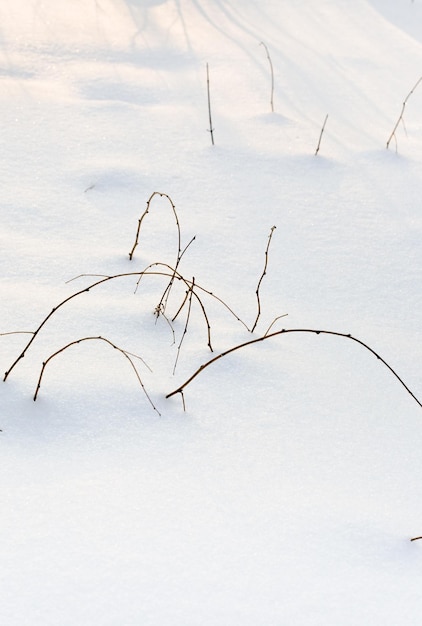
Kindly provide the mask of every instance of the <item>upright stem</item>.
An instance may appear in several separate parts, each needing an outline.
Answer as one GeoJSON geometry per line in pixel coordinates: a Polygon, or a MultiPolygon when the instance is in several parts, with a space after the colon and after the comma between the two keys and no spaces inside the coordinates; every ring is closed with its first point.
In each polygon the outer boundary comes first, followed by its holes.
{"type": "Polygon", "coordinates": [[[328,119],[328,114],[327,114],[324,120],[320,133],[318,142],[315,153],[315,157],[318,154],[320,147],[323,134],[325,129],[326,123],[328,119]]]}
{"type": "Polygon", "coordinates": [[[406,105],[408,100],[422,80],[422,76],[421,76],[406,97],[402,104],[402,108],[398,119],[387,141],[386,148],[389,149],[390,142],[394,137],[396,144],[396,152],[397,150],[397,144],[396,131],[400,123],[400,122],[404,123],[403,117],[406,105]]]}
{"type": "Polygon", "coordinates": [[[207,62],[206,66],[207,78],[207,94],[208,102],[209,124],[210,126],[209,130],[211,137],[212,145],[214,145],[214,137],[213,133],[214,129],[212,123],[211,107],[210,92],[209,70],[209,66],[207,62]]]}
{"type": "Polygon", "coordinates": [[[269,52],[268,48],[264,42],[260,42],[260,46],[261,44],[265,49],[268,60],[270,66],[271,80],[271,90],[270,101],[271,111],[274,112],[274,73],[272,61],[269,52]]]}

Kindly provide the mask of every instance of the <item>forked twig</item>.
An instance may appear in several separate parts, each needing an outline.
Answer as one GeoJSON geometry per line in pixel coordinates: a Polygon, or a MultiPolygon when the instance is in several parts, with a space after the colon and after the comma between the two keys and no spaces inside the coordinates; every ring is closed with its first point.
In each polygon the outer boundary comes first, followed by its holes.
{"type": "Polygon", "coordinates": [[[261,283],[266,273],[268,262],[268,255],[272,237],[276,226],[271,227],[265,252],[265,262],[263,271],[258,283],[256,291],[257,305],[257,315],[254,323],[251,329],[251,332],[254,332],[258,322],[261,312],[260,294],[259,293],[261,283]]]}
{"type": "Polygon", "coordinates": [[[414,92],[417,87],[422,80],[422,76],[421,76],[408,94],[403,102],[401,111],[397,121],[388,139],[386,144],[386,148],[389,149],[390,143],[394,136],[396,147],[397,152],[397,142],[396,131],[401,121],[404,125],[404,119],[403,117],[406,105],[410,97],[414,92]]]}
{"type": "Polygon", "coordinates": [[[183,390],[206,368],[225,356],[235,351],[245,347],[274,337],[291,333],[308,333],[330,335],[349,339],[359,344],[371,353],[385,365],[416,402],[422,409],[422,404],[400,377],[390,365],[374,350],[364,342],[354,337],[350,334],[332,331],[311,329],[282,329],[282,330],[251,340],[235,346],[221,353],[202,365],[181,385],[178,388],[166,395],[166,399],[178,393],[182,394],[183,390]]]}
{"type": "Polygon", "coordinates": [[[40,388],[45,369],[49,362],[55,357],[70,347],[81,343],[85,341],[94,340],[98,340],[103,341],[122,354],[129,362],[134,371],[137,378],[149,402],[154,410],[160,415],[158,410],[152,401],[144,386],[138,371],[133,361],[133,357],[139,359],[150,369],[146,364],[142,358],[121,348],[106,338],[99,336],[92,336],[78,339],[67,344],[52,354],[43,362],[38,381],[33,400],[36,401],[40,388]]]}

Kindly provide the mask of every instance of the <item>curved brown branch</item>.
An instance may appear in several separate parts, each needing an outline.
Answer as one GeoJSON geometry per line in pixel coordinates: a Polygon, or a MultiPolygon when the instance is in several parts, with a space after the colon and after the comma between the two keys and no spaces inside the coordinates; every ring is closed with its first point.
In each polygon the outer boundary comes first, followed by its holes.
{"type": "Polygon", "coordinates": [[[137,358],[144,362],[142,358],[121,348],[106,338],[99,336],[92,336],[90,337],[86,337],[75,340],[67,344],[52,354],[43,362],[38,381],[33,400],[36,401],[40,388],[45,369],[49,362],[55,357],[63,352],[70,347],[81,343],[85,341],[95,340],[99,340],[104,342],[122,354],[129,362],[149,402],[154,410],[160,415],[159,411],[158,411],[147,392],[136,367],[133,361],[133,358],[137,358]]]}
{"type": "Polygon", "coordinates": [[[153,192],[148,200],[146,209],[139,220],[134,244],[129,254],[129,259],[132,260],[134,252],[138,244],[142,221],[149,212],[151,202],[155,196],[164,197],[169,201],[175,218],[178,236],[178,246],[173,276],[171,276],[169,283],[163,293],[157,309],[165,312],[167,300],[175,279],[176,272],[182,257],[186,250],[195,238],[192,239],[182,252],[181,246],[181,230],[176,208],[171,198],[168,194],[160,192],[153,192]]]}
{"type": "Polygon", "coordinates": [[[138,225],[134,243],[132,248],[129,254],[129,259],[132,260],[135,250],[138,245],[140,232],[142,223],[144,219],[150,210],[150,206],[152,201],[155,196],[164,197],[168,200],[171,206],[175,219],[177,228],[178,236],[178,246],[177,259],[181,254],[181,235],[180,226],[175,206],[172,200],[169,195],[164,193],[155,191],[151,195],[147,201],[147,206],[144,212],[138,221],[138,225]]]}
{"type": "Polygon", "coordinates": [[[354,337],[350,334],[326,330],[306,329],[283,329],[279,331],[254,339],[235,346],[221,353],[199,367],[185,382],[172,392],[166,395],[166,399],[178,393],[182,394],[184,389],[188,385],[206,368],[225,356],[235,351],[245,347],[274,337],[291,333],[306,333],[330,335],[349,339],[357,343],[373,354],[379,360],[384,364],[406,390],[422,409],[422,404],[391,366],[374,350],[368,345],[362,341],[354,337]]]}
{"type": "Polygon", "coordinates": [[[276,317],[275,317],[264,334],[264,336],[268,335],[271,329],[279,319],[280,319],[285,317],[289,315],[287,313],[285,314],[280,315],[276,317]]]}
{"type": "MultiPolygon", "coordinates": [[[[20,354],[5,373],[3,380],[5,382],[11,372],[20,360],[24,358],[26,353],[42,329],[56,311],[75,298],[83,293],[87,293],[92,289],[104,283],[117,278],[132,276],[139,276],[140,272],[131,272],[110,276],[106,276],[86,287],[72,294],[55,306],[41,322],[33,333],[31,338],[26,345],[20,354]]],[[[154,274],[169,276],[169,273],[157,272],[154,274]]]]}

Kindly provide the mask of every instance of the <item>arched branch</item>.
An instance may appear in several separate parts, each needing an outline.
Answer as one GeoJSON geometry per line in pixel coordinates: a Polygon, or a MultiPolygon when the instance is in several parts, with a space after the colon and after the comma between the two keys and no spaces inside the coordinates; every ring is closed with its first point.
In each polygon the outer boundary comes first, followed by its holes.
{"type": "Polygon", "coordinates": [[[397,373],[379,354],[368,345],[362,341],[354,337],[350,334],[326,330],[306,329],[283,329],[280,331],[274,332],[252,340],[243,343],[235,346],[221,353],[202,365],[181,385],[178,388],[166,395],[166,399],[178,393],[182,394],[184,389],[201,373],[208,367],[220,359],[233,352],[256,343],[264,341],[271,338],[292,333],[306,333],[330,335],[349,339],[357,343],[373,354],[379,360],[384,364],[405,389],[422,409],[422,404],[397,373]]]}
{"type": "Polygon", "coordinates": [[[41,385],[41,383],[46,367],[51,360],[72,346],[79,344],[86,341],[99,340],[104,342],[122,354],[129,362],[149,402],[154,410],[160,415],[159,411],[158,411],[147,392],[136,367],[134,363],[133,358],[139,359],[146,365],[142,358],[121,348],[106,338],[99,336],[89,336],[91,337],[86,337],[75,340],[67,344],[52,354],[43,362],[38,381],[33,400],[36,401],[41,385]]]}
{"type": "Polygon", "coordinates": [[[174,273],[162,295],[160,302],[156,310],[165,312],[167,300],[175,279],[176,273],[182,257],[186,250],[194,240],[194,236],[182,252],[181,246],[181,232],[180,225],[175,205],[168,194],[160,192],[153,192],[148,200],[146,209],[138,221],[138,225],[134,244],[129,254],[129,260],[133,259],[134,252],[138,244],[141,227],[143,220],[149,212],[151,203],[154,197],[157,196],[166,198],[169,202],[175,219],[177,231],[177,253],[174,268],[174,273]]]}

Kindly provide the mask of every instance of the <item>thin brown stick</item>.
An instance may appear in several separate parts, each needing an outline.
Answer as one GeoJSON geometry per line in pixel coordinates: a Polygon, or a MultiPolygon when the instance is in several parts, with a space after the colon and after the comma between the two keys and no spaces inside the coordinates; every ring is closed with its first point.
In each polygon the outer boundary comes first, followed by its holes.
{"type": "Polygon", "coordinates": [[[257,315],[254,323],[251,329],[251,332],[254,332],[258,322],[258,320],[261,314],[261,308],[260,295],[259,291],[263,279],[266,274],[268,263],[268,255],[272,237],[276,226],[271,227],[265,252],[265,259],[264,268],[261,276],[258,283],[256,291],[257,305],[257,315]]]}
{"type": "Polygon", "coordinates": [[[206,66],[207,82],[207,97],[208,105],[209,127],[210,125],[209,132],[210,132],[212,145],[214,145],[214,129],[212,123],[211,106],[210,89],[209,70],[209,66],[207,62],[206,66]]]}
{"type": "Polygon", "coordinates": [[[194,285],[195,281],[194,277],[193,277],[191,286],[189,292],[188,305],[188,309],[184,329],[178,346],[177,351],[176,357],[173,369],[173,376],[175,373],[180,354],[182,344],[186,335],[190,317],[192,302],[192,298],[194,285]]]}
{"type": "Polygon", "coordinates": [[[115,344],[106,338],[99,336],[92,336],[78,339],[67,344],[52,354],[43,362],[38,381],[33,400],[36,401],[41,385],[42,380],[46,366],[53,358],[62,353],[68,348],[86,341],[93,340],[98,340],[103,341],[122,354],[129,362],[149,402],[154,410],[160,415],[158,410],[152,401],[144,386],[138,371],[133,361],[133,358],[138,358],[144,363],[143,359],[137,355],[126,351],[115,344]]]}
{"type": "Polygon", "coordinates": [[[410,541],[412,542],[417,540],[421,540],[422,538],[422,536],[418,536],[418,537],[411,538],[410,541]]]}
{"type": "Polygon", "coordinates": [[[6,332],[0,333],[0,336],[5,336],[19,334],[29,334],[33,335],[35,333],[32,331],[9,331],[11,332],[6,332]]]}
{"type": "Polygon", "coordinates": [[[264,47],[270,67],[271,81],[271,88],[270,101],[271,111],[274,112],[274,73],[272,61],[269,52],[267,45],[263,42],[261,40],[260,44],[264,47]]]}
{"type": "Polygon", "coordinates": [[[235,351],[245,347],[274,337],[291,333],[308,333],[330,335],[349,339],[359,344],[371,353],[385,365],[422,409],[422,404],[400,377],[395,371],[380,355],[364,342],[354,337],[350,334],[332,331],[311,329],[282,329],[282,330],[251,340],[235,346],[221,353],[199,367],[185,382],[172,392],[166,395],[166,399],[181,392],[206,368],[225,356],[235,351]]]}
{"type": "Polygon", "coordinates": [[[268,335],[271,329],[278,320],[287,316],[289,315],[287,313],[278,316],[274,319],[264,334],[264,336],[268,335]]]}
{"type": "Polygon", "coordinates": [[[396,123],[388,139],[386,144],[386,148],[389,149],[390,142],[394,138],[396,146],[396,152],[397,150],[397,142],[396,131],[401,121],[404,125],[404,119],[403,117],[406,105],[410,97],[414,92],[417,87],[422,80],[422,76],[421,76],[408,94],[402,104],[402,108],[400,114],[396,123]]]}
{"type": "Polygon", "coordinates": [[[177,311],[174,316],[173,316],[171,321],[174,322],[177,318],[183,309],[186,302],[191,292],[191,288],[189,287],[186,292],[183,300],[177,311]]]}
{"type": "Polygon", "coordinates": [[[318,142],[315,153],[315,157],[318,154],[320,147],[323,134],[325,129],[326,123],[328,119],[328,114],[327,114],[324,120],[320,133],[318,142]]]}

